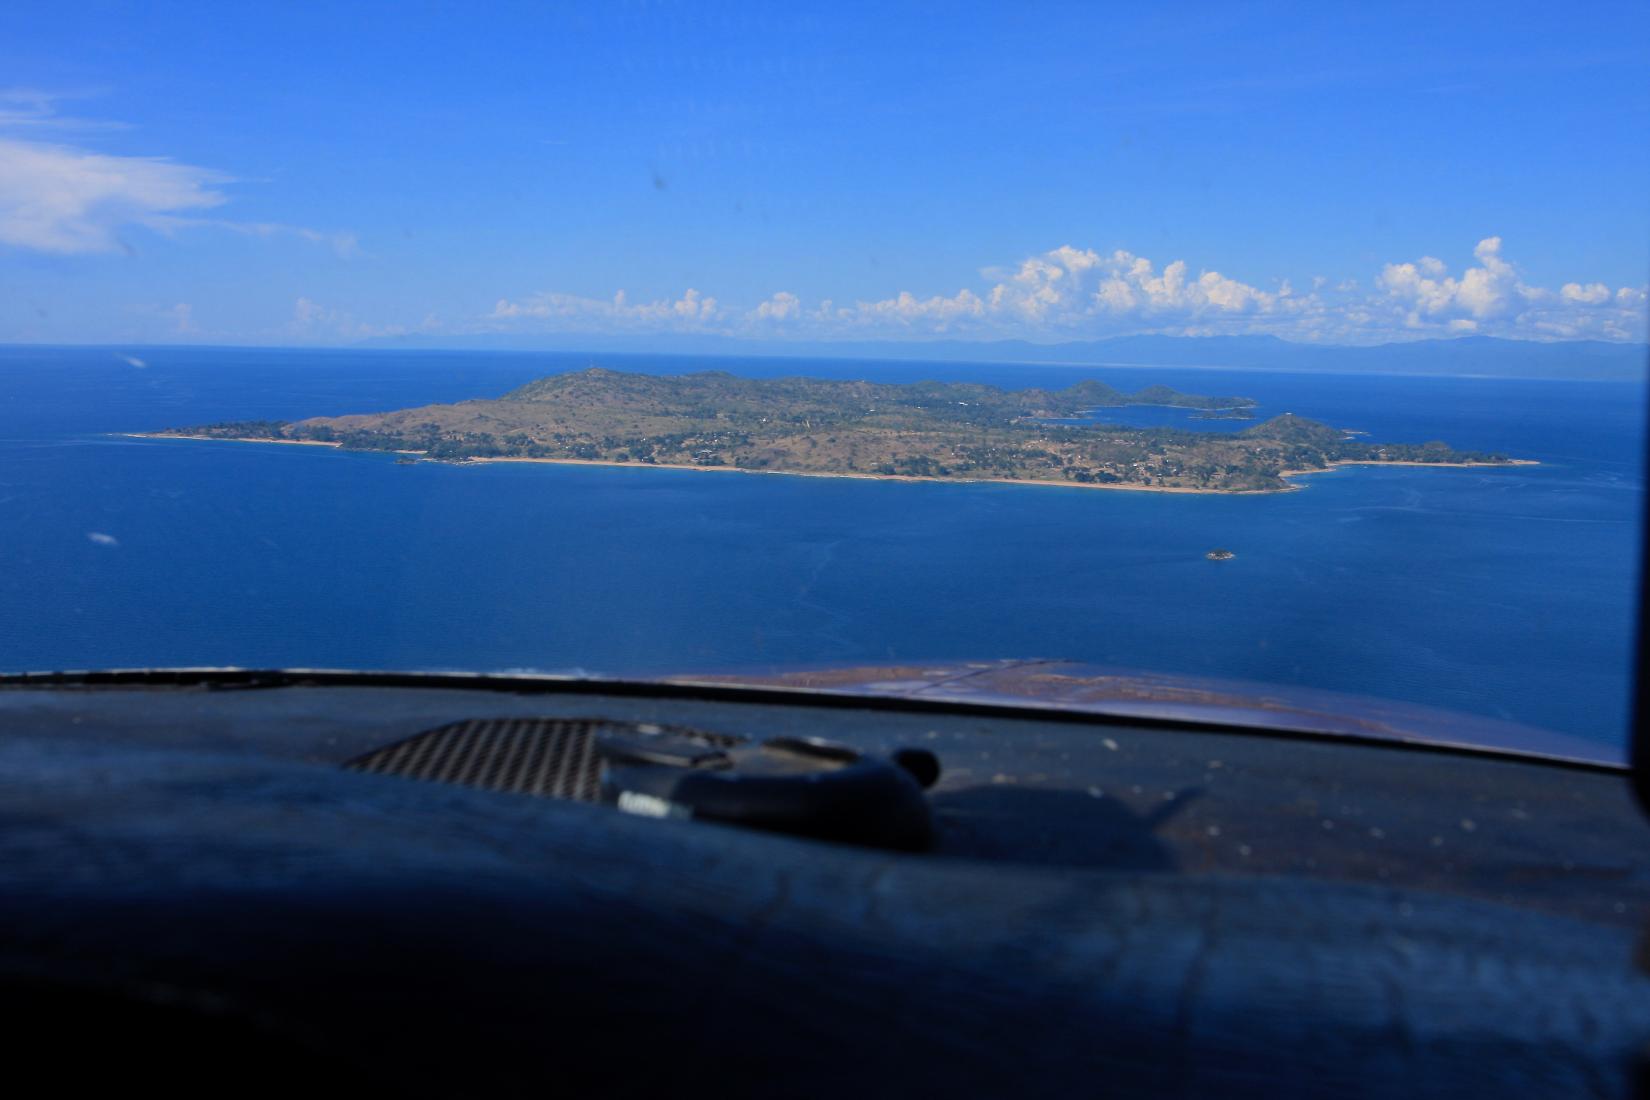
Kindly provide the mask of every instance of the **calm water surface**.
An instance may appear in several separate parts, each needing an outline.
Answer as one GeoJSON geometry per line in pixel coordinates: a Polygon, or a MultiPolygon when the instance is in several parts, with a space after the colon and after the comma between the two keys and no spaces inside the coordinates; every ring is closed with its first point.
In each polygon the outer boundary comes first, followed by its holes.
{"type": "MultiPolygon", "coordinates": [[[[1228,371],[544,355],[144,349],[137,367],[109,350],[0,349],[0,670],[216,664],[655,672],[779,663],[1047,656],[1373,694],[1544,726],[1617,747],[1623,742],[1641,479],[1643,388],[1627,384],[1359,377],[1228,371]],[[1303,492],[1261,496],[1206,496],[530,465],[396,465],[393,457],[271,445],[129,440],[106,434],[217,420],[362,412],[500,393],[533,377],[595,363],[620,369],[979,381],[1008,386],[1061,386],[1092,376],[1130,390],[1161,381],[1187,391],[1255,396],[1262,417],[1290,411],[1394,441],[1439,440],[1541,460],[1541,467],[1460,470],[1352,468],[1306,478],[1303,492]],[[1238,559],[1216,565],[1202,556],[1215,545],[1235,549],[1238,559]]],[[[1232,431],[1246,424],[1190,420],[1182,410],[1134,409],[1102,419],[1232,431]]]]}

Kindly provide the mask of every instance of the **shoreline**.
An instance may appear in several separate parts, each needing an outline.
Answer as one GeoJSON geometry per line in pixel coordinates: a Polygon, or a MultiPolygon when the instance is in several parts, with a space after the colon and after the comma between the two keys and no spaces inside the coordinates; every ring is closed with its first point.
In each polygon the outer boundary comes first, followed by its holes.
{"type": "Polygon", "coordinates": [[[1088,483],[1047,479],[1029,479],[871,474],[867,473],[750,469],[726,465],[710,466],[594,460],[496,456],[463,459],[459,464],[509,463],[596,466],[636,469],[677,470],[778,476],[962,484],[1004,484],[1086,489],[1212,495],[1266,494],[1292,491],[1297,488],[1228,490],[1186,487],[1088,483]]]}
{"type": "MultiPolygon", "coordinates": [[[[179,433],[149,432],[115,433],[125,438],[155,439],[180,439],[217,442],[263,443],[281,445],[318,446],[322,447],[341,448],[341,443],[328,441],[256,438],[183,434],[179,433]]],[[[416,453],[421,454],[425,452],[390,452],[394,453],[416,453]]]]}
{"type": "MultiPolygon", "coordinates": [[[[1254,489],[1225,489],[1129,484],[1111,484],[1043,479],[972,477],[947,477],[864,473],[751,469],[725,465],[711,466],[577,459],[494,456],[464,458],[448,465],[474,465],[499,463],[595,466],[637,469],[661,469],[779,476],[965,484],[1001,484],[1191,495],[1266,495],[1299,491],[1306,487],[1292,483],[1276,488],[1254,489]]],[[[1364,460],[1337,460],[1322,468],[1280,471],[1279,477],[1286,481],[1299,476],[1324,473],[1343,466],[1399,466],[1445,468],[1492,468],[1540,465],[1536,460],[1510,459],[1505,462],[1444,462],[1364,460]]],[[[190,440],[214,442],[233,442],[341,448],[342,444],[334,441],[250,438],[153,432],[145,433],[116,433],[129,438],[190,440]]],[[[427,451],[397,450],[379,453],[427,456],[427,451]]]]}
{"type": "Polygon", "coordinates": [[[1326,467],[1281,471],[1279,477],[1289,478],[1329,472],[1338,468],[1350,466],[1394,466],[1456,469],[1469,468],[1493,468],[1537,466],[1542,464],[1537,460],[1511,459],[1501,462],[1470,461],[1466,462],[1432,462],[1413,460],[1337,460],[1329,462],[1326,467]]]}

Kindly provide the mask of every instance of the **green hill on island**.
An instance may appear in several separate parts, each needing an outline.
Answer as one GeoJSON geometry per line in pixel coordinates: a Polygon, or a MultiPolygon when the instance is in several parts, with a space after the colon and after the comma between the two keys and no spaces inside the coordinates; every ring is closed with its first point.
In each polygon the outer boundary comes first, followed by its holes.
{"type": "Polygon", "coordinates": [[[1340,429],[1286,413],[1237,433],[1209,433],[1163,428],[1125,428],[1092,421],[1061,423],[1106,408],[1156,404],[1245,416],[1257,403],[1245,397],[1188,395],[1157,385],[1129,395],[1093,379],[1059,390],[1007,390],[979,384],[924,382],[901,385],[799,378],[751,379],[717,371],[671,377],[594,369],[542,378],[499,397],[372,414],[314,418],[295,422],[247,421],[174,429],[157,435],[333,444],[351,449],[407,452],[446,461],[497,459],[594,462],[813,474],[1046,482],[1131,488],[1215,492],[1272,491],[1288,488],[1285,476],[1345,463],[1510,464],[1506,456],[1456,451],[1443,444],[1382,444],[1359,441],[1340,429]]]}

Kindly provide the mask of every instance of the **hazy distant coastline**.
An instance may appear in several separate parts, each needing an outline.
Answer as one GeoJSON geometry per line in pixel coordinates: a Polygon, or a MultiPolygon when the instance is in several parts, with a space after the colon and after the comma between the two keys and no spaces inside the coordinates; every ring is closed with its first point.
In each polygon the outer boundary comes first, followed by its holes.
{"type": "Polygon", "coordinates": [[[368,340],[360,347],[386,349],[541,351],[696,356],[862,359],[866,361],[1008,363],[1135,369],[1161,367],[1263,371],[1590,381],[1644,381],[1650,377],[1650,344],[1585,340],[1543,342],[1477,336],[1357,345],[1309,344],[1267,335],[1203,336],[1132,335],[1097,340],[1042,343],[1023,340],[781,341],[705,335],[629,336],[583,334],[549,335],[482,334],[468,337],[409,335],[368,340]]]}

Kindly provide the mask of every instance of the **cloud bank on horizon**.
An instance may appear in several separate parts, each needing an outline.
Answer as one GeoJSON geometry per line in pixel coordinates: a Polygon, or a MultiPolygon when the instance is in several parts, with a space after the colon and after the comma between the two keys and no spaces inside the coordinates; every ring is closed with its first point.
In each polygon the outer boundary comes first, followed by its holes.
{"type": "Polygon", "coordinates": [[[672,332],[772,338],[973,338],[1080,339],[1144,333],[1175,335],[1269,334],[1295,340],[1331,343],[1368,343],[1396,339],[1477,334],[1540,340],[1595,339],[1622,342],[1646,340],[1648,287],[1572,281],[1553,288],[1530,285],[1504,253],[1500,236],[1478,241],[1472,263],[1454,275],[1442,260],[1431,256],[1384,264],[1369,282],[1317,278],[1303,291],[1282,278],[1268,290],[1177,259],[1159,268],[1153,260],[1121,249],[1107,254],[1065,245],[1026,259],[1010,271],[984,269],[980,287],[924,297],[907,291],[879,300],[805,302],[783,289],[751,307],[727,306],[691,287],[677,300],[632,302],[622,289],[609,300],[549,291],[503,300],[471,331],[533,331],[565,333],[672,332]]]}

